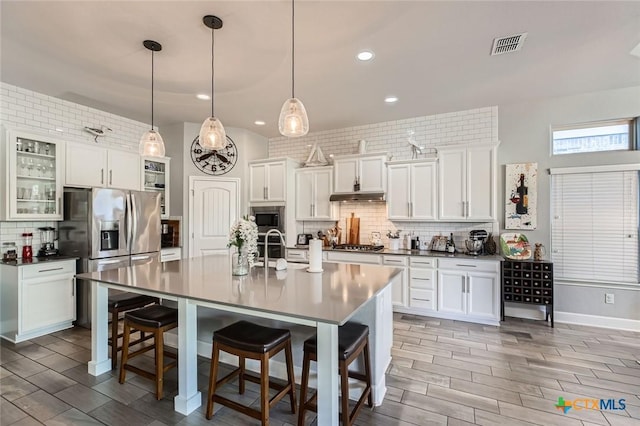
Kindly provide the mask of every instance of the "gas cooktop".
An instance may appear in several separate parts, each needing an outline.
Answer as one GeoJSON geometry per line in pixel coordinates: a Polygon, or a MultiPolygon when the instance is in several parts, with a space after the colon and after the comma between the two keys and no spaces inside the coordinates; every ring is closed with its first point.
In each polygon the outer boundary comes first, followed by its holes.
{"type": "Polygon", "coordinates": [[[361,252],[372,252],[383,250],[385,246],[381,245],[347,244],[339,244],[334,247],[334,250],[352,251],[361,252]]]}

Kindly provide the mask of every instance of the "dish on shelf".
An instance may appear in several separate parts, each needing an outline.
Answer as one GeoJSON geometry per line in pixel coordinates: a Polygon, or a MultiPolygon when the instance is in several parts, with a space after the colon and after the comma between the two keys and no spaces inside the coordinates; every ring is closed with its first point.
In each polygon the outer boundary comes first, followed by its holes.
{"type": "Polygon", "coordinates": [[[503,255],[508,259],[517,260],[525,260],[531,258],[531,251],[529,241],[524,234],[516,233],[503,233],[500,237],[500,244],[503,255]]]}

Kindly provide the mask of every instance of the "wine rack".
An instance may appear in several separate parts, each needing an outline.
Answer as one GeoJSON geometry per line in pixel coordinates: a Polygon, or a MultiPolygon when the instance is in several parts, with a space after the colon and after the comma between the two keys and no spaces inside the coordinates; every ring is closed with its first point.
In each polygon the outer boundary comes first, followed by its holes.
{"type": "Polygon", "coordinates": [[[553,263],[544,261],[531,261],[503,260],[501,263],[501,280],[502,286],[501,309],[502,320],[504,320],[504,302],[545,306],[545,320],[550,322],[553,328],[553,305],[554,301],[553,270],[553,263]]]}

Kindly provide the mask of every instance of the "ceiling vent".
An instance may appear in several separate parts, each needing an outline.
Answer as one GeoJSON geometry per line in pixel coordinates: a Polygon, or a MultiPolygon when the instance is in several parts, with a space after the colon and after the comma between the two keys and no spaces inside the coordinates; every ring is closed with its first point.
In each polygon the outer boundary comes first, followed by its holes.
{"type": "Polygon", "coordinates": [[[526,38],[528,33],[523,33],[519,34],[513,35],[498,38],[494,39],[491,54],[493,56],[517,51],[521,49],[526,38]]]}

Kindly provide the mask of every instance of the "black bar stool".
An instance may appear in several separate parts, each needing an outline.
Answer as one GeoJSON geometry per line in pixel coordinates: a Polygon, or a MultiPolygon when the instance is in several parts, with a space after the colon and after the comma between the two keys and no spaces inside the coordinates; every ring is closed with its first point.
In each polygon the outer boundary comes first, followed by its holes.
{"type": "MultiPolygon", "coordinates": [[[[107,340],[111,349],[112,370],[116,368],[118,351],[123,347],[118,345],[118,339],[122,337],[123,333],[118,333],[119,317],[119,313],[138,309],[151,304],[159,303],[159,299],[154,297],[134,293],[122,292],[117,293],[109,292],[108,301],[108,311],[111,315],[111,337],[107,340]]],[[[134,345],[154,337],[145,335],[142,331],[139,339],[131,342],[130,344],[134,345]]]]}
{"type": "MultiPolygon", "coordinates": [[[[338,346],[339,368],[341,380],[341,422],[343,426],[351,426],[356,418],[366,399],[370,408],[374,406],[371,391],[371,379],[368,337],[369,330],[367,326],[356,323],[347,323],[339,327],[338,336],[338,346]],[[365,382],[365,388],[351,413],[349,409],[349,378],[354,378],[365,382]],[[349,366],[362,352],[364,356],[364,374],[347,370],[349,366]]],[[[317,336],[313,336],[304,342],[304,352],[299,413],[298,414],[298,426],[304,425],[305,412],[308,410],[317,412],[317,391],[307,401],[310,361],[317,361],[317,336]]]]}
{"type": "Polygon", "coordinates": [[[269,409],[286,395],[290,395],[292,413],[296,413],[295,388],[291,342],[291,335],[290,330],[265,327],[245,321],[240,321],[214,332],[206,418],[212,419],[214,401],[261,421],[263,425],[269,425],[269,409]],[[245,390],[245,379],[260,384],[260,393],[261,411],[243,405],[216,394],[216,389],[235,377],[239,375],[239,393],[243,394],[245,390]],[[286,386],[269,381],[269,359],[284,349],[285,351],[288,381],[286,386]],[[217,378],[220,350],[238,356],[240,366],[219,381],[217,378]],[[261,367],[260,378],[248,373],[245,369],[245,358],[259,360],[261,367]],[[279,391],[273,398],[269,399],[269,387],[279,391]]]}
{"type": "Polygon", "coordinates": [[[178,358],[175,354],[164,351],[164,332],[177,327],[178,323],[178,310],[160,305],[152,305],[138,310],[125,313],[123,340],[123,349],[122,358],[119,375],[119,381],[121,384],[125,382],[126,369],[133,372],[148,379],[155,380],[156,388],[156,399],[161,400],[163,392],[163,381],[164,373],[178,364],[175,360],[164,366],[164,355],[173,358],[178,358]],[[151,337],[154,337],[154,344],[137,350],[129,354],[129,341],[132,328],[141,331],[152,333],[151,337]],[[155,349],[155,373],[149,372],[128,364],[129,360],[148,351],[155,349]]]}

